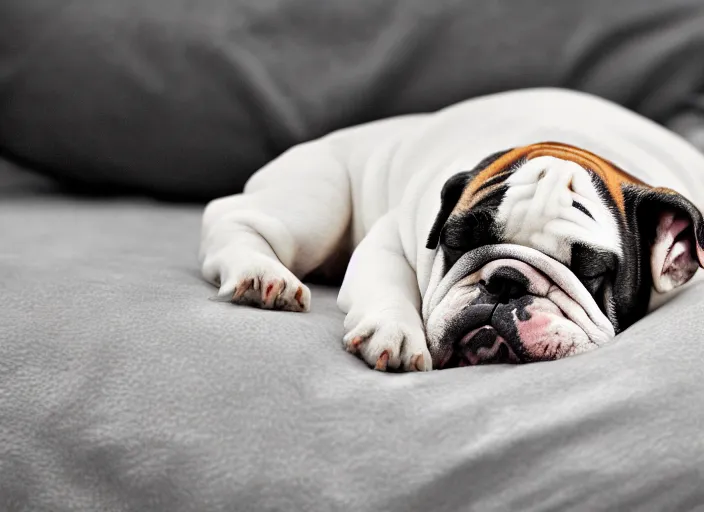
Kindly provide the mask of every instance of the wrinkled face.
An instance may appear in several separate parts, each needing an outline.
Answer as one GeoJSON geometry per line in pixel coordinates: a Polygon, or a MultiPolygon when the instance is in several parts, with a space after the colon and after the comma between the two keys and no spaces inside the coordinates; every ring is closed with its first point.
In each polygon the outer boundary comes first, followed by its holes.
{"type": "Polygon", "coordinates": [[[664,293],[688,281],[704,261],[704,222],[698,209],[678,193],[667,189],[653,189],[600,157],[576,147],[555,143],[540,143],[491,155],[473,170],[457,174],[446,183],[442,193],[442,204],[428,239],[428,248],[437,250],[431,279],[423,301],[423,316],[434,369],[486,363],[515,363],[556,359],[590,350],[604,343],[646,314],[652,288],[664,293]]]}

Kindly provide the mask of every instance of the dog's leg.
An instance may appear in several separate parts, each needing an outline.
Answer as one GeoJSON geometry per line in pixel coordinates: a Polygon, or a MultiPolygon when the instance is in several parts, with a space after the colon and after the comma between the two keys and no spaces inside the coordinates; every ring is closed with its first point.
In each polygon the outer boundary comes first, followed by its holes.
{"type": "Polygon", "coordinates": [[[348,351],[359,354],[369,365],[380,370],[389,368],[409,370],[430,370],[432,366],[431,356],[428,350],[420,311],[421,301],[416,274],[404,254],[395,211],[391,211],[377,222],[353,253],[338,299],[338,305],[347,314],[344,325],[346,333],[342,343],[348,351]]]}
{"type": "Polygon", "coordinates": [[[345,234],[350,221],[351,207],[350,183],[347,171],[324,141],[316,141],[294,147],[258,171],[248,182],[243,193],[214,200],[206,207],[203,217],[200,257],[204,279],[219,287],[218,297],[238,303],[258,305],[265,308],[307,312],[310,306],[310,290],[299,280],[323,263],[333,252],[345,234]]]}

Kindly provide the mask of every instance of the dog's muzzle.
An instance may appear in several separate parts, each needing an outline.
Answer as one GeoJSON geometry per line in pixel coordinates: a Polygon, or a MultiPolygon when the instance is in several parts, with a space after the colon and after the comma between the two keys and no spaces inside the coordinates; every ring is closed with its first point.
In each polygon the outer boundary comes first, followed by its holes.
{"type": "Polygon", "coordinates": [[[555,359],[587,351],[606,343],[614,337],[614,328],[585,287],[567,267],[538,251],[524,246],[501,244],[478,248],[463,255],[443,278],[423,308],[429,347],[436,368],[492,363],[516,363],[555,359]]]}

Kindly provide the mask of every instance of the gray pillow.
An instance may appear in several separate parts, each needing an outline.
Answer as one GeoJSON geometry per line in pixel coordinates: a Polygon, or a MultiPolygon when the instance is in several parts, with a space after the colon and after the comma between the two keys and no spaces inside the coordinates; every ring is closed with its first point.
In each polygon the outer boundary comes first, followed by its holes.
{"type": "Polygon", "coordinates": [[[479,94],[538,85],[564,86],[589,91],[611,98],[659,121],[666,121],[704,81],[704,8],[701,0],[550,0],[459,2],[452,0],[201,0],[195,3],[188,0],[4,0],[0,5],[0,153],[59,177],[90,184],[133,187],[145,191],[202,199],[239,191],[248,176],[260,166],[294,144],[347,125],[398,114],[432,110],[479,94]]]}

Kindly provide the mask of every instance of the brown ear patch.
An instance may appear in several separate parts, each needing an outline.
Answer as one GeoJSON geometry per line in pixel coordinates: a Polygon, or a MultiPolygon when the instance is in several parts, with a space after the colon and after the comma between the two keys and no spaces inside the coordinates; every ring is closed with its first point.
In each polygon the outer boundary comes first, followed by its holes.
{"type": "Polygon", "coordinates": [[[645,183],[632,176],[608,161],[588,151],[567,144],[552,142],[545,142],[516,148],[508,152],[490,164],[473,179],[465,189],[457,205],[457,209],[468,211],[476,201],[475,195],[485,182],[517,162],[521,157],[527,160],[543,156],[549,156],[572,161],[587,169],[591,170],[600,177],[613,199],[620,212],[625,213],[625,203],[622,188],[623,184],[635,184],[647,187],[645,183]]]}

